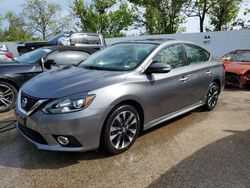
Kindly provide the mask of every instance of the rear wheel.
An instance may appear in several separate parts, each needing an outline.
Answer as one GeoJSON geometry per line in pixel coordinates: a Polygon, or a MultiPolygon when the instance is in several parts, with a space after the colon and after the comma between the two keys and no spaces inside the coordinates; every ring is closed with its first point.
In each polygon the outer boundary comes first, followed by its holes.
{"type": "Polygon", "coordinates": [[[208,111],[212,110],[216,105],[218,100],[219,94],[219,89],[220,91],[219,85],[215,82],[213,82],[210,86],[208,91],[206,103],[204,106],[204,109],[208,111]]]}
{"type": "Polygon", "coordinates": [[[140,128],[140,119],[137,111],[133,106],[127,105],[123,105],[114,109],[106,122],[102,133],[101,146],[104,150],[106,152],[110,154],[119,154],[129,149],[134,143],[138,135],[140,128]]]}
{"type": "Polygon", "coordinates": [[[15,102],[17,94],[17,91],[15,87],[7,82],[1,81],[0,82],[0,112],[4,112],[9,110],[13,108],[15,106],[15,102]]]}

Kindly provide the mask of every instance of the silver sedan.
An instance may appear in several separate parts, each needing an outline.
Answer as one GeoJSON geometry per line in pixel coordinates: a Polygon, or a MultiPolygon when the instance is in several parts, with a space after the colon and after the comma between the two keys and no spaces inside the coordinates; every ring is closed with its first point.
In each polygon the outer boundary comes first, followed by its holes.
{"type": "Polygon", "coordinates": [[[108,153],[117,154],[124,152],[132,146],[141,131],[148,129],[158,124],[190,111],[201,106],[204,110],[212,110],[216,105],[220,93],[224,86],[224,70],[222,64],[206,50],[192,43],[174,40],[162,40],[146,40],[123,42],[112,45],[94,54],[78,66],[69,67],[42,74],[25,83],[19,93],[16,110],[17,118],[17,127],[26,138],[40,149],[59,151],[84,151],[102,148],[108,153]]]}

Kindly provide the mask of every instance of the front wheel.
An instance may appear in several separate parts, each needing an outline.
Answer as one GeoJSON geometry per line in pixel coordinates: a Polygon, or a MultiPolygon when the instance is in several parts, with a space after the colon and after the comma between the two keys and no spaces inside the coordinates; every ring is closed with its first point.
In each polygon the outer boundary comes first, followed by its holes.
{"type": "Polygon", "coordinates": [[[3,112],[5,112],[11,109],[15,106],[15,103],[17,92],[16,88],[12,85],[7,82],[3,81],[0,81],[0,113],[3,112]]]}
{"type": "Polygon", "coordinates": [[[133,106],[127,105],[123,105],[114,109],[109,116],[104,127],[102,134],[101,142],[101,146],[107,153],[115,155],[115,154],[119,154],[129,149],[134,143],[138,135],[140,128],[140,119],[137,111],[133,106]]]}
{"type": "Polygon", "coordinates": [[[218,99],[219,95],[219,91],[220,89],[217,83],[215,82],[214,82],[210,85],[207,96],[206,103],[204,106],[204,109],[208,111],[210,111],[216,106],[218,99]]]}

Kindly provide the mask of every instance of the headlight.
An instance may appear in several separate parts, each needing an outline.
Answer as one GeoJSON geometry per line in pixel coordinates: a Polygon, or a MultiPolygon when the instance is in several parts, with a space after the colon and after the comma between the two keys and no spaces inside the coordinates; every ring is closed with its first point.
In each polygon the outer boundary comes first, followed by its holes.
{"type": "Polygon", "coordinates": [[[82,110],[86,108],[91,104],[95,97],[95,95],[89,95],[77,94],[79,95],[75,95],[60,99],[50,102],[48,105],[47,104],[43,110],[43,111],[48,114],[56,114],[73,112],[82,110]]]}

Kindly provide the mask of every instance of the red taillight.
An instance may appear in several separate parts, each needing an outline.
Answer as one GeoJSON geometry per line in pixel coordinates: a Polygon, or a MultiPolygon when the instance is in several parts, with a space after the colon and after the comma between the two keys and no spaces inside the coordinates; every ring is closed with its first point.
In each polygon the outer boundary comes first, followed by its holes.
{"type": "Polygon", "coordinates": [[[12,53],[8,52],[10,53],[5,54],[6,57],[12,59],[14,58],[12,53]]]}

